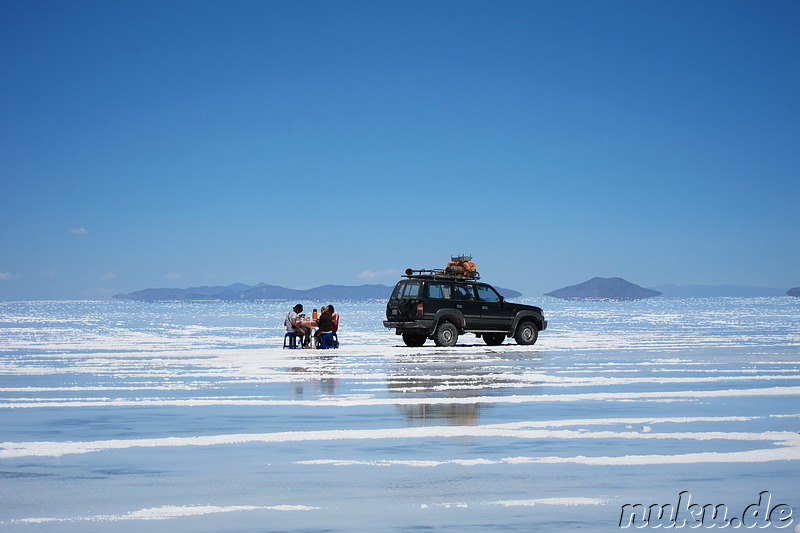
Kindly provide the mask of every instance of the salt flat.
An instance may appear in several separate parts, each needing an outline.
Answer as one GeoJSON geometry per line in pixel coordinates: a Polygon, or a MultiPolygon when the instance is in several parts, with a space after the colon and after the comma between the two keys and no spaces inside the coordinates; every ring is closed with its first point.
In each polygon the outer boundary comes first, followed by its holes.
{"type": "Polygon", "coordinates": [[[91,302],[0,302],[0,528],[4,531],[327,531],[618,531],[624,504],[676,505],[681,492],[700,505],[725,505],[728,525],[735,527],[766,490],[770,509],[784,504],[797,515],[757,525],[800,531],[800,434],[800,298],[653,299],[635,302],[566,302],[545,297],[531,302],[543,306],[550,325],[533,348],[508,342],[493,348],[468,335],[455,348],[409,348],[382,326],[383,301],[333,302],[343,318],[340,350],[282,350],[282,317],[293,302],[185,303],[91,302]]]}

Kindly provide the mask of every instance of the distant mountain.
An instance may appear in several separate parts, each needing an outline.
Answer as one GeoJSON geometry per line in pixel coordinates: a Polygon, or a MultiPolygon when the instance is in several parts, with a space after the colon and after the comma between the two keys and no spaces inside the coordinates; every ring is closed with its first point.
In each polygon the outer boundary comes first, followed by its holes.
{"type": "Polygon", "coordinates": [[[787,294],[786,289],[753,286],[735,285],[692,285],[680,286],[672,284],[664,284],[652,288],[659,291],[666,297],[755,297],[782,296],[787,294]]]}
{"type": "Polygon", "coordinates": [[[233,294],[224,294],[222,299],[233,300],[285,299],[296,299],[300,300],[307,299],[337,300],[348,299],[385,299],[389,297],[393,287],[377,284],[356,286],[328,285],[303,290],[289,289],[279,286],[262,284],[245,291],[238,291],[233,294]]]}
{"type": "MultiPolygon", "coordinates": [[[[237,283],[229,286],[212,286],[192,287],[183,289],[177,288],[150,288],[125,294],[116,294],[113,298],[146,301],[209,300],[241,301],[272,299],[307,300],[388,299],[393,288],[385,285],[373,284],[367,284],[358,286],[326,285],[309,289],[300,290],[262,283],[255,286],[251,286],[237,283]]],[[[523,293],[499,287],[494,287],[506,298],[519,298],[523,293]]]]}
{"type": "Polygon", "coordinates": [[[229,286],[211,286],[193,287],[184,289],[176,288],[150,288],[126,294],[120,294],[114,295],[114,298],[148,301],[169,300],[190,300],[213,299],[219,294],[227,291],[244,290],[252,287],[242,284],[234,284],[229,286]]]}
{"type": "Polygon", "coordinates": [[[796,297],[800,297],[800,287],[790,288],[786,293],[787,295],[796,297]]]}
{"type": "Polygon", "coordinates": [[[659,291],[644,288],[618,277],[610,278],[604,278],[596,277],[583,283],[562,288],[545,294],[546,295],[566,299],[640,299],[661,295],[659,291]]]}
{"type": "Polygon", "coordinates": [[[150,288],[125,294],[116,294],[113,298],[147,301],[200,300],[221,300],[232,301],[274,299],[332,299],[385,299],[390,295],[392,288],[384,285],[369,285],[351,286],[327,285],[310,289],[299,290],[261,283],[255,286],[251,286],[237,283],[229,286],[199,287],[192,287],[184,289],[174,288],[150,288]]]}

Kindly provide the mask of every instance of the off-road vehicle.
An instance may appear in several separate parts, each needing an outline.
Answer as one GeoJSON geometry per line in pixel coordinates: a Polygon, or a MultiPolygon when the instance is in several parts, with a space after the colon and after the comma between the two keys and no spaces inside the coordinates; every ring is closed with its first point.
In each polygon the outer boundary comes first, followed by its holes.
{"type": "Polygon", "coordinates": [[[513,337],[519,345],[533,345],[538,337],[538,332],[547,328],[547,322],[540,307],[508,302],[491,285],[478,281],[477,272],[465,274],[450,268],[444,270],[406,270],[405,279],[397,283],[387,304],[384,326],[395,329],[408,347],[420,347],[430,338],[439,346],[455,346],[460,334],[473,333],[489,346],[500,345],[506,337],[513,337]]]}

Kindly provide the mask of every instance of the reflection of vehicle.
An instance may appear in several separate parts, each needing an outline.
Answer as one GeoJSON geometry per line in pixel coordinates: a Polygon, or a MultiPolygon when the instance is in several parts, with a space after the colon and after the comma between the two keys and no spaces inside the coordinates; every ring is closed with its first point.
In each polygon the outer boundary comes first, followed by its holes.
{"type": "Polygon", "coordinates": [[[546,329],[547,323],[539,307],[508,302],[489,284],[477,281],[477,272],[471,276],[455,275],[447,271],[418,271],[406,270],[406,279],[397,283],[387,304],[385,327],[394,328],[408,346],[422,346],[428,338],[433,339],[437,346],[454,346],[460,334],[473,333],[483,338],[487,345],[500,345],[506,337],[514,337],[519,345],[532,345],[537,341],[539,331],[546,329]]]}
{"type": "MultiPolygon", "coordinates": [[[[456,426],[474,426],[478,424],[482,403],[478,400],[484,389],[492,386],[493,381],[497,376],[494,370],[477,370],[470,360],[470,365],[462,368],[440,364],[435,360],[426,357],[423,361],[401,360],[399,367],[393,364],[390,370],[392,379],[387,380],[387,386],[390,393],[402,396],[404,401],[398,403],[395,409],[404,414],[408,424],[416,426],[439,425],[444,422],[456,426]]],[[[449,361],[456,360],[448,356],[449,361]]]]}

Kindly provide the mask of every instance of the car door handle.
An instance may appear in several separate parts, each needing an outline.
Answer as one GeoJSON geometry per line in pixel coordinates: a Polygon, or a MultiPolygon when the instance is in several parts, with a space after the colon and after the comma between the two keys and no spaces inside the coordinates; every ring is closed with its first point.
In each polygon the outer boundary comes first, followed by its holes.
{"type": "Polygon", "coordinates": [[[461,309],[462,307],[462,305],[460,304],[456,304],[456,308],[461,309]]]}
{"type": "Polygon", "coordinates": [[[482,310],[488,310],[488,306],[482,306],[482,310]]]}

